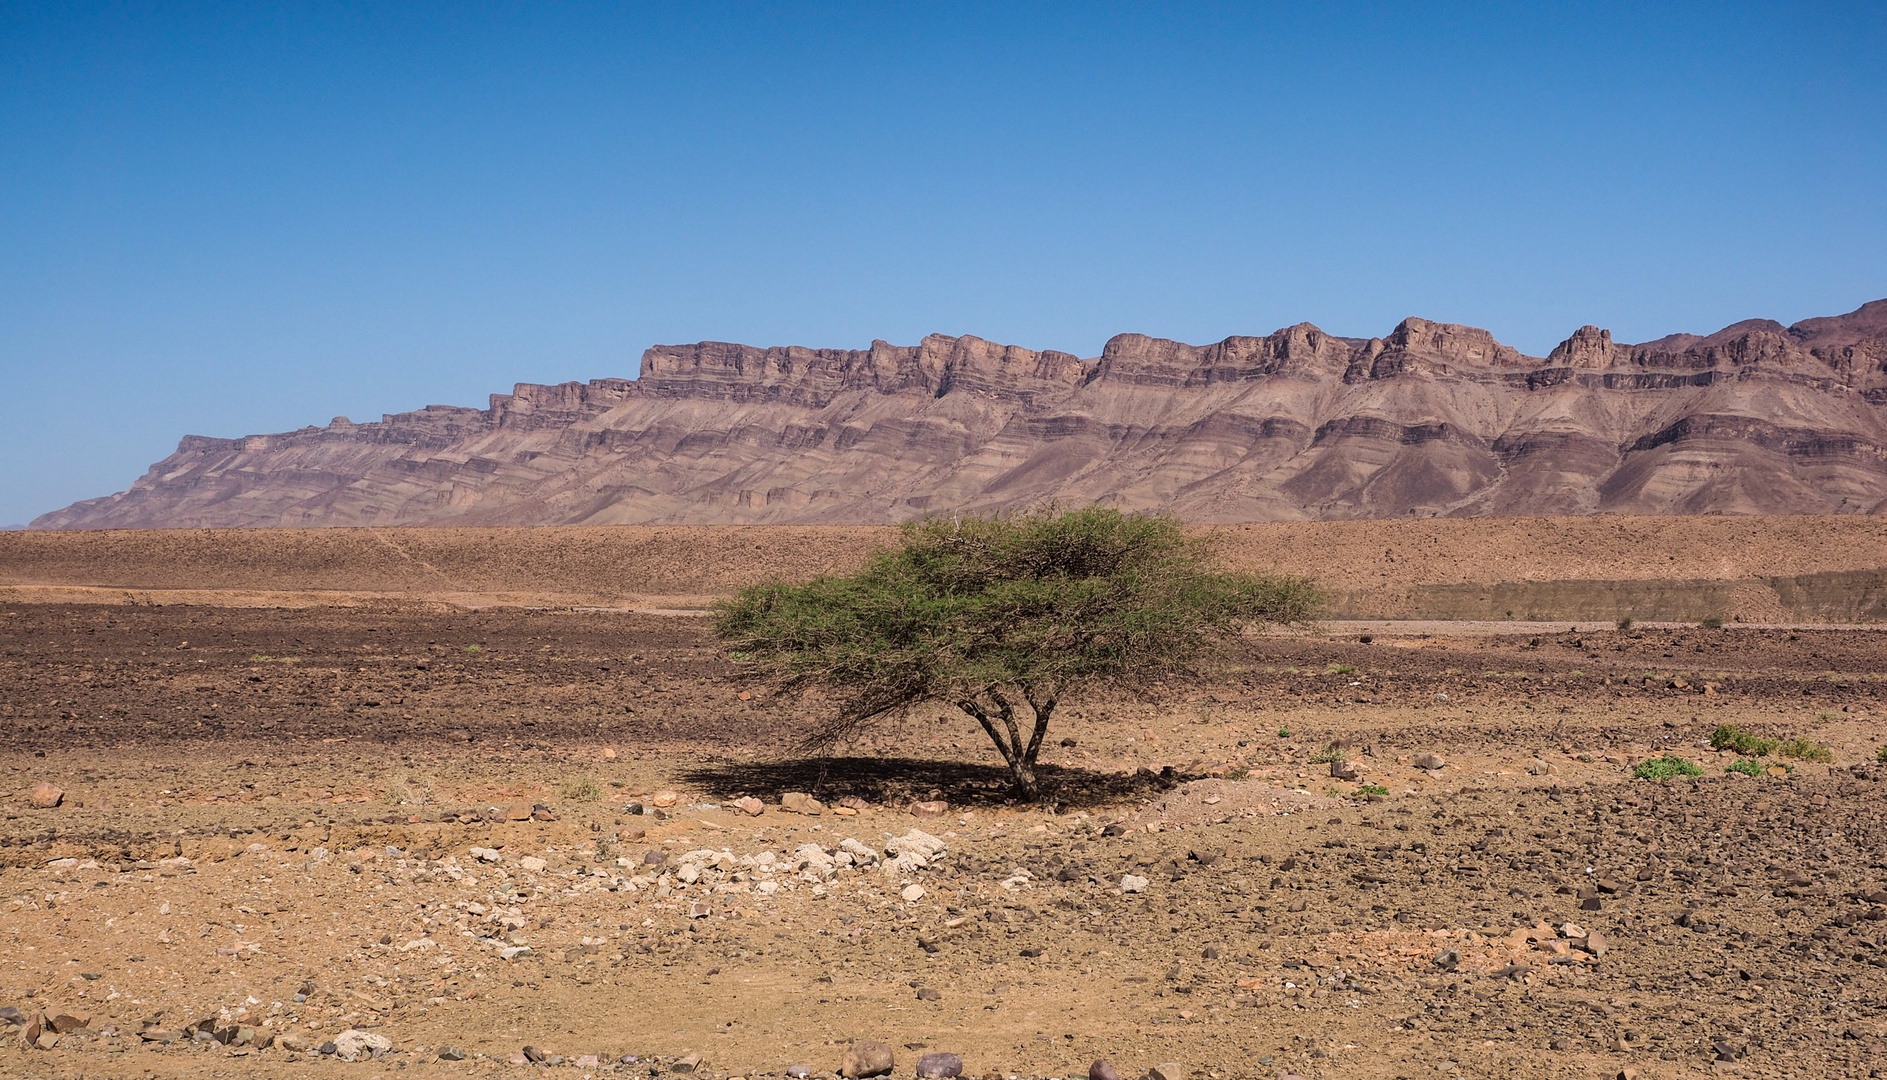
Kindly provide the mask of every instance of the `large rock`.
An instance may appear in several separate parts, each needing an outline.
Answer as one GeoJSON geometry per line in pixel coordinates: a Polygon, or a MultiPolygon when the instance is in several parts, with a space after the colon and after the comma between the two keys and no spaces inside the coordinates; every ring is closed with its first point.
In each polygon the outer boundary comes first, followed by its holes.
{"type": "Polygon", "coordinates": [[[28,795],[29,804],[35,808],[46,809],[56,808],[62,803],[65,793],[63,789],[49,782],[41,782],[34,785],[28,795]]]}
{"type": "Polygon", "coordinates": [[[781,797],[781,809],[788,812],[814,816],[822,815],[825,810],[824,804],[806,793],[796,792],[786,792],[781,797]]]}
{"type": "Polygon", "coordinates": [[[608,524],[893,523],[938,506],[993,508],[1102,502],[1207,521],[1593,513],[1853,513],[1886,503],[1887,300],[1845,315],[1794,324],[1747,320],[1706,337],[1686,334],[1625,346],[1597,327],[1580,327],[1545,358],[1527,356],[1473,327],[1408,318],[1383,337],[1337,337],[1307,323],[1203,345],[1121,333],[1095,359],[945,335],[854,350],[708,343],[648,348],[638,378],[515,387],[482,409],[447,406],[242,439],[189,436],[127,491],[42,515],[32,528],[608,524]]]}
{"type": "Polygon", "coordinates": [[[883,1076],[891,1073],[895,1066],[893,1050],[887,1043],[873,1040],[856,1041],[846,1050],[840,1066],[840,1075],[848,1080],[858,1080],[856,1078],[883,1076]]]}

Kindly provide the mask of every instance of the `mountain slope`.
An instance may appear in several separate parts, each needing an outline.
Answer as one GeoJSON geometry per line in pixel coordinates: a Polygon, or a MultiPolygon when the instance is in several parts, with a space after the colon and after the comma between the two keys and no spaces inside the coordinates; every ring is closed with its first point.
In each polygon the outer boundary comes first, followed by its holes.
{"type": "Polygon", "coordinates": [[[1112,338],[1096,360],[935,334],[914,347],[875,342],[866,350],[763,349],[715,342],[648,349],[639,379],[518,386],[483,410],[438,406],[358,425],[339,417],[328,426],[232,440],[190,436],[127,491],[43,515],[32,528],[324,526],[373,524],[882,523],[948,510],[1100,502],[1131,508],[1165,508],[1196,521],[1592,513],[1860,513],[1887,510],[1887,299],[1846,314],[1792,325],[1750,319],[1708,336],[1681,335],[1625,346],[1594,326],[1581,328],[1544,358],[1527,357],[1476,328],[1408,318],[1384,338],[1338,338],[1308,324],[1198,347],[1129,333],[1112,338]]]}

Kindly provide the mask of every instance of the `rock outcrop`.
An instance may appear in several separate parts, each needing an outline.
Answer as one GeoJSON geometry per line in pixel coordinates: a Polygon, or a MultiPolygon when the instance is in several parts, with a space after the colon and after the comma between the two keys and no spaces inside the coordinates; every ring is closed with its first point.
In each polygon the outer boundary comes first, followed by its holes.
{"type": "Polygon", "coordinates": [[[1707,336],[1677,335],[1638,345],[1616,344],[1607,330],[1583,326],[1543,358],[1527,357],[1476,328],[1408,318],[1384,338],[1337,338],[1310,324],[1199,346],[1127,333],[1111,339],[1098,359],[934,334],[913,347],[874,342],[867,350],[760,348],[715,342],[649,348],[638,377],[546,386],[521,384],[483,410],[448,406],[237,440],[191,436],[128,490],[41,516],[32,528],[331,526],[375,524],[882,523],[940,511],[1097,502],[1129,508],[1166,508],[1195,521],[1591,513],[1861,513],[1887,510],[1887,299],[1842,316],[1782,324],[1751,319],[1707,336]]]}

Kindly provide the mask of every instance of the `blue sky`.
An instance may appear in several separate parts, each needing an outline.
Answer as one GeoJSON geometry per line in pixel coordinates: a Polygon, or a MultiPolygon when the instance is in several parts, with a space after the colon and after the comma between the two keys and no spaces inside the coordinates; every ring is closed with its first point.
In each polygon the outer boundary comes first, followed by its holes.
{"type": "Polygon", "coordinates": [[[124,487],[186,434],[240,435],[444,403],[475,404],[515,383],[632,375],[646,345],[707,339],[852,347],[953,332],[1094,356],[1112,333],[1135,331],[1199,342],[1310,320],[1337,334],[1380,335],[1406,315],[1473,323],[1536,355],[1589,320],[1631,342],[1762,315],[1787,322],[1887,296],[1887,12],[1880,4],[1144,5],[16,4],[0,0],[0,362],[8,407],[0,435],[0,525],[124,487]]]}

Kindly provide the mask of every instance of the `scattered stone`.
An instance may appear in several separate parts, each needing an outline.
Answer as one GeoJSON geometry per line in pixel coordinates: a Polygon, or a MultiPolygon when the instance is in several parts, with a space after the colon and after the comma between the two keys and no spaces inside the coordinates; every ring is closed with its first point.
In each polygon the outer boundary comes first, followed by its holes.
{"type": "Polygon", "coordinates": [[[56,1010],[47,1016],[47,1025],[55,1032],[62,1035],[89,1027],[91,1018],[89,1013],[67,1010],[56,1010]]]}
{"type": "Polygon", "coordinates": [[[511,822],[519,822],[531,820],[533,813],[533,805],[527,802],[511,803],[504,809],[504,820],[511,822]]]}
{"type": "Polygon", "coordinates": [[[16,1007],[12,1006],[0,1007],[0,1022],[13,1026],[23,1027],[26,1022],[25,1014],[16,1007]]]}
{"type": "MultiPolygon", "coordinates": [[[[294,1032],[287,1032],[279,1036],[277,1040],[278,1045],[288,1051],[305,1053],[313,1050],[315,1045],[312,1039],[304,1033],[294,1032]]],[[[149,1033],[141,1033],[141,1037],[150,1038],[149,1033]]],[[[160,1041],[173,1041],[166,1039],[160,1041]]]]}
{"type": "MultiPolygon", "coordinates": [[[[917,990],[916,995],[917,999],[923,1001],[939,1001],[943,998],[940,991],[934,988],[924,987],[917,990]]],[[[922,1075],[921,1068],[921,1061],[920,1064],[920,1075],[922,1075]]],[[[952,1076],[957,1075],[952,1072],[952,1076]]]]}
{"type": "Polygon", "coordinates": [[[949,811],[949,805],[947,801],[940,800],[919,801],[911,805],[911,815],[921,818],[937,818],[945,816],[949,811]]]}
{"type": "Polygon", "coordinates": [[[1178,1062],[1163,1062],[1153,1066],[1147,1073],[1146,1080],[1185,1080],[1187,1074],[1183,1067],[1178,1062]]]}
{"type": "Polygon", "coordinates": [[[495,863],[502,861],[502,853],[494,849],[481,847],[471,847],[468,853],[479,861],[495,863]]]}
{"type": "Polygon", "coordinates": [[[345,1059],[351,1060],[364,1056],[391,1051],[392,1042],[384,1036],[377,1033],[358,1029],[350,1029],[337,1036],[333,1041],[334,1053],[345,1059]]]}
{"type": "Polygon", "coordinates": [[[679,801],[679,795],[671,790],[664,790],[651,796],[648,801],[651,806],[664,809],[672,807],[679,801]]]}
{"type": "Polygon", "coordinates": [[[337,1043],[333,1041],[324,1041],[318,1045],[315,1049],[318,1054],[325,1056],[331,1056],[336,1054],[338,1049],[337,1043]]]}
{"type": "Polygon", "coordinates": [[[842,1059],[840,1073],[846,1080],[887,1075],[894,1071],[895,1061],[892,1048],[886,1043],[873,1040],[855,1041],[847,1050],[842,1059]]]}
{"type": "Polygon", "coordinates": [[[467,1056],[463,1049],[453,1046],[447,1046],[439,1049],[437,1056],[440,1060],[453,1061],[464,1061],[467,1056]]]}
{"type": "Polygon", "coordinates": [[[749,816],[761,816],[765,810],[765,805],[760,799],[750,796],[746,796],[733,801],[731,807],[749,816]]]}
{"type": "Polygon", "coordinates": [[[694,1073],[699,1069],[702,1059],[701,1055],[697,1053],[690,1053],[674,1061],[669,1067],[672,1072],[688,1074],[694,1073]]]}
{"type": "Polygon", "coordinates": [[[1528,762],[1527,770],[1530,775],[1543,776],[1551,774],[1557,771],[1555,766],[1543,759],[1535,758],[1528,762]]]}
{"type": "Polygon", "coordinates": [[[1120,887],[1124,893],[1142,893],[1150,883],[1149,878],[1125,873],[1120,880],[1120,887]]]}
{"type": "Polygon", "coordinates": [[[805,1080],[812,1075],[813,1071],[810,1066],[800,1064],[787,1067],[784,1071],[786,1076],[793,1078],[793,1080],[805,1080]]]}
{"type": "Polygon", "coordinates": [[[917,1063],[916,1074],[920,1080],[947,1080],[958,1077],[962,1074],[963,1064],[961,1057],[955,1053],[934,1052],[922,1055],[917,1063]]]}
{"type": "Polygon", "coordinates": [[[63,789],[48,782],[43,781],[34,785],[29,794],[28,799],[31,806],[42,809],[57,808],[61,803],[65,793],[63,789]]]}
{"type": "Polygon", "coordinates": [[[574,1067],[580,1070],[593,1070],[599,1068],[601,1063],[599,1056],[595,1054],[579,1055],[573,1062],[574,1067]]]}
{"type": "Polygon", "coordinates": [[[808,794],[797,792],[789,792],[782,795],[780,804],[783,811],[811,816],[818,816],[824,813],[825,805],[808,794]]]}
{"type": "Polygon", "coordinates": [[[711,907],[706,903],[696,901],[691,904],[688,913],[689,918],[704,918],[712,913],[711,907]]]}
{"type": "Polygon", "coordinates": [[[1446,767],[1446,761],[1433,753],[1426,753],[1413,758],[1413,763],[1416,768],[1426,771],[1437,771],[1446,767]]]}
{"type": "Polygon", "coordinates": [[[1331,778],[1345,780],[1354,780],[1359,777],[1360,771],[1355,764],[1347,761],[1332,761],[1329,767],[1331,778]]]}
{"type": "Polygon", "coordinates": [[[542,1050],[530,1045],[525,1045],[520,1051],[523,1057],[530,1063],[541,1063],[545,1061],[547,1056],[542,1050]]]}
{"type": "Polygon", "coordinates": [[[1091,1065],[1088,1074],[1089,1080],[1121,1080],[1119,1073],[1106,1059],[1098,1059],[1091,1065]]]}
{"type": "MultiPolygon", "coordinates": [[[[184,1039],[183,1033],[174,1029],[162,1028],[145,1028],[138,1033],[141,1041],[167,1045],[184,1039]]],[[[301,1039],[302,1046],[288,1047],[288,1040],[292,1037],[284,1035],[279,1041],[284,1048],[302,1051],[309,1049],[305,1039],[301,1039]]]]}
{"type": "Polygon", "coordinates": [[[907,902],[914,902],[920,900],[926,895],[926,890],[920,885],[914,883],[905,887],[900,894],[901,898],[907,902]]]}
{"type": "Polygon", "coordinates": [[[947,851],[947,844],[941,839],[913,828],[903,836],[887,840],[886,854],[891,857],[888,867],[902,873],[911,873],[942,860],[947,851]]]}
{"type": "Polygon", "coordinates": [[[1432,960],[1432,964],[1442,971],[1451,972],[1458,969],[1460,961],[1460,955],[1458,951],[1453,949],[1442,949],[1432,960]]]}
{"type": "Polygon", "coordinates": [[[519,860],[520,867],[527,872],[541,872],[546,869],[547,863],[545,859],[535,856],[525,856],[519,860]]]}
{"type": "Polygon", "coordinates": [[[499,954],[500,958],[507,961],[513,961],[532,954],[533,950],[527,945],[512,945],[500,949],[499,954]]]}

